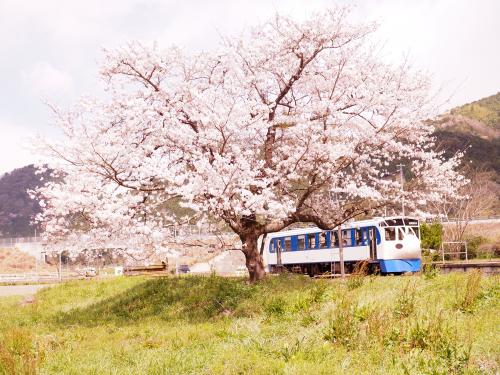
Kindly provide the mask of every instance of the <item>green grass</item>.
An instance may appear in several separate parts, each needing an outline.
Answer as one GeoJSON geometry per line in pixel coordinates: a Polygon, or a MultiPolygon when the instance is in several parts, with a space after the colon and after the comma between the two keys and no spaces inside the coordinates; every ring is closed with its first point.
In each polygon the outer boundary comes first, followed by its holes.
{"type": "Polygon", "coordinates": [[[244,280],[215,277],[149,278],[141,277],[69,282],[38,292],[35,303],[22,306],[19,298],[0,298],[0,373],[85,374],[330,374],[335,373],[358,374],[422,374],[498,373],[500,356],[500,289],[498,277],[484,277],[474,273],[442,275],[431,278],[416,276],[392,277],[367,276],[354,288],[345,280],[324,281],[291,275],[271,277],[256,285],[247,285],[244,280]]]}

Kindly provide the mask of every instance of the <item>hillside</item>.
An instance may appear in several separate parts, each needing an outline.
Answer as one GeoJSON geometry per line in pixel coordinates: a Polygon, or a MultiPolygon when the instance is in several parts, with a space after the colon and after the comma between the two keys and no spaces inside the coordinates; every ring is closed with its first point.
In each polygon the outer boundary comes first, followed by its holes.
{"type": "Polygon", "coordinates": [[[500,183],[500,92],[496,94],[459,107],[454,108],[439,117],[434,123],[436,130],[435,134],[437,139],[438,148],[445,151],[446,156],[450,156],[459,151],[465,151],[465,162],[473,169],[480,169],[493,172],[495,175],[494,180],[500,183]]]}
{"type": "Polygon", "coordinates": [[[480,122],[493,129],[500,131],[500,91],[496,94],[459,107],[454,108],[450,111],[451,115],[457,115],[480,122]]]}
{"type": "Polygon", "coordinates": [[[495,181],[500,182],[500,137],[488,139],[467,132],[444,129],[438,129],[435,133],[438,143],[439,149],[444,150],[446,156],[451,156],[458,151],[466,150],[465,160],[469,162],[474,169],[484,169],[488,171],[494,171],[496,175],[495,181]]]}
{"type": "Polygon", "coordinates": [[[41,185],[48,177],[48,172],[42,175],[35,174],[36,168],[32,165],[16,169],[0,177],[0,237],[34,236],[35,227],[29,223],[35,215],[41,211],[37,201],[30,199],[27,191],[41,185]]]}

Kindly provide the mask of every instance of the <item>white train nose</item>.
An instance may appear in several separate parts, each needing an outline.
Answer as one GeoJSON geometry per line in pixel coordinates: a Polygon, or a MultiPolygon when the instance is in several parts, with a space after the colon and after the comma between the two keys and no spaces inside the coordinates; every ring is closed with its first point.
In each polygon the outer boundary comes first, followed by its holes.
{"type": "Polygon", "coordinates": [[[415,235],[411,234],[406,234],[402,242],[402,246],[399,250],[401,257],[400,259],[411,259],[420,258],[420,241],[415,235]]]}

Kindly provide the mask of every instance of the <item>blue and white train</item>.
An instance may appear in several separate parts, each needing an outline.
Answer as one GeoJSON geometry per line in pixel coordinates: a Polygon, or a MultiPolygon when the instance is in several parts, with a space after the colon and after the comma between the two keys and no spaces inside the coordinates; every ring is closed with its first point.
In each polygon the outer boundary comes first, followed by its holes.
{"type": "MultiPolygon", "coordinates": [[[[346,270],[352,271],[356,263],[367,260],[373,272],[379,271],[384,274],[393,273],[418,272],[421,268],[421,254],[419,221],[415,217],[377,217],[372,219],[347,223],[341,227],[342,232],[343,254],[346,270]]],[[[259,245],[267,272],[275,272],[282,267],[294,272],[306,273],[312,276],[328,272],[338,272],[340,259],[339,254],[338,230],[324,231],[316,227],[311,227],[271,233],[259,238],[259,245]]]]}

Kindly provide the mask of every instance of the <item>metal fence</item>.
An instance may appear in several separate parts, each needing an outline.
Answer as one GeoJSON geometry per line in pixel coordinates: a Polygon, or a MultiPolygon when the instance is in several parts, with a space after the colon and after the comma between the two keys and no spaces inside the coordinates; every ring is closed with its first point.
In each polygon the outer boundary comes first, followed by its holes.
{"type": "Polygon", "coordinates": [[[468,261],[468,250],[466,241],[448,241],[446,242],[442,242],[440,251],[442,256],[442,262],[445,263],[446,255],[450,255],[453,261],[456,256],[460,260],[461,255],[464,254],[465,256],[465,260],[468,261]]]}
{"type": "Polygon", "coordinates": [[[22,237],[4,238],[0,238],[0,246],[12,246],[19,243],[36,243],[41,242],[41,238],[42,237],[39,236],[35,237],[22,237]]]}

